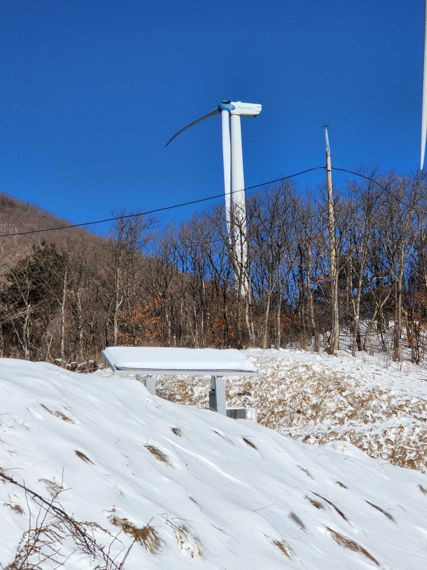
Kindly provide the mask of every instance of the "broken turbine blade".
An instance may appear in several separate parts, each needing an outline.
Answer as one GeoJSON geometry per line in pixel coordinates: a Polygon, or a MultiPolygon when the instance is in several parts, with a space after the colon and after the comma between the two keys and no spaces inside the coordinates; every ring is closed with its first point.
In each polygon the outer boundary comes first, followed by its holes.
{"type": "Polygon", "coordinates": [[[204,115],[193,121],[182,128],[172,135],[172,137],[166,142],[165,147],[166,147],[177,137],[183,132],[186,130],[212,116],[219,113],[220,112],[218,108],[215,108],[215,109],[204,115]]]}

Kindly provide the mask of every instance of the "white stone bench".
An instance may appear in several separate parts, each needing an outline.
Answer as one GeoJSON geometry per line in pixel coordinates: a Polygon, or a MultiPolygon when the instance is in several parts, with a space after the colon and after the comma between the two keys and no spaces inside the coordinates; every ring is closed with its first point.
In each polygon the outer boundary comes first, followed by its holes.
{"type": "Polygon", "coordinates": [[[102,351],[102,355],[114,373],[132,373],[138,376],[147,375],[145,382],[146,387],[154,394],[156,393],[156,380],[158,376],[184,375],[194,377],[207,376],[211,377],[211,389],[209,393],[210,408],[227,416],[225,385],[225,376],[245,376],[257,374],[255,367],[240,351],[233,349],[199,349],[155,347],[109,347],[102,351]]]}

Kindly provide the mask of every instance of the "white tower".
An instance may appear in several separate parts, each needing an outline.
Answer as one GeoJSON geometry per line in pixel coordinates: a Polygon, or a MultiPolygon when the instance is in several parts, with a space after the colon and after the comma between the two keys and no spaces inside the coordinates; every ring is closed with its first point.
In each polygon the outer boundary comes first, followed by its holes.
{"type": "Polygon", "coordinates": [[[248,268],[248,253],[246,223],[246,208],[241,123],[241,117],[257,117],[261,112],[262,108],[260,104],[226,101],[222,101],[218,107],[187,125],[175,133],[168,141],[165,146],[169,145],[175,138],[185,130],[210,117],[219,113],[221,114],[225,204],[225,215],[228,234],[233,254],[233,262],[236,280],[241,292],[245,296],[249,295],[250,287],[248,268]]]}

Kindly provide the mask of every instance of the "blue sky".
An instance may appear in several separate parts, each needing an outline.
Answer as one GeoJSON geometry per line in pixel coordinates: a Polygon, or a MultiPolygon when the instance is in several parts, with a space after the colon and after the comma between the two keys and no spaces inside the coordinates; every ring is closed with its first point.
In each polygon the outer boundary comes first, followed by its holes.
{"type": "MultiPolygon", "coordinates": [[[[414,173],[418,165],[423,37],[423,0],[305,0],[273,0],[221,3],[201,0],[113,1],[4,0],[0,5],[0,190],[42,207],[74,222],[110,215],[111,211],[148,209],[223,191],[219,117],[199,125],[163,149],[164,143],[177,128],[213,108],[221,98],[263,103],[261,117],[244,121],[243,128],[246,185],[254,184],[324,163],[322,124],[329,122],[333,159],[336,166],[356,169],[377,165],[383,170],[395,169],[404,174],[414,173]]],[[[168,215],[166,221],[188,218],[196,208],[187,208],[168,215]]],[[[316,187],[322,181],[321,174],[299,180],[299,185],[316,187]]],[[[338,186],[345,179],[336,176],[338,186]]]]}

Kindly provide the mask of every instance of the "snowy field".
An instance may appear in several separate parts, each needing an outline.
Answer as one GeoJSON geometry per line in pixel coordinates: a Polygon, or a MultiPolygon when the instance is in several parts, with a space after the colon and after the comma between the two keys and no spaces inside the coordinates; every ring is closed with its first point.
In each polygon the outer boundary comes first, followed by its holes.
{"type": "MultiPolygon", "coordinates": [[[[246,354],[254,363],[259,371],[258,377],[228,380],[228,405],[256,408],[258,422],[300,441],[322,444],[339,439],[351,443],[364,451],[372,457],[385,459],[399,466],[414,468],[426,472],[427,465],[427,368],[406,362],[399,364],[391,362],[390,357],[384,355],[372,356],[362,353],[356,358],[343,352],[338,357],[297,350],[247,350],[246,354]]],[[[159,393],[167,399],[208,408],[208,380],[164,379],[159,384],[159,393]]]]}
{"type": "MultiPolygon", "coordinates": [[[[343,570],[378,568],[393,570],[421,570],[426,567],[427,545],[427,476],[418,471],[396,467],[385,461],[370,458],[349,443],[341,442],[319,447],[295,441],[255,423],[235,421],[203,409],[178,405],[150,395],[142,384],[134,380],[101,374],[75,374],[47,364],[1,359],[0,364],[0,562],[4,568],[37,568],[48,570],[62,566],[68,570],[117,569],[127,554],[123,568],[131,570],[186,570],[192,568],[223,570],[245,570],[274,569],[343,570]],[[18,551],[17,564],[10,565],[18,551]]],[[[281,368],[277,359],[290,360],[287,351],[278,354],[256,351],[248,353],[264,371],[273,384],[265,404],[275,407],[280,398],[274,384],[291,377],[296,379],[298,366],[328,380],[348,373],[338,359],[331,363],[323,357],[305,359],[304,353],[292,353],[292,363],[281,368]]],[[[397,401],[418,401],[424,393],[421,376],[408,375],[405,393],[404,371],[380,368],[381,378],[388,378],[385,388],[397,401]]],[[[360,394],[374,386],[375,363],[361,364],[360,394]]],[[[239,394],[232,399],[255,401],[255,396],[239,394]]],[[[309,423],[300,422],[292,427],[309,430],[309,423]]],[[[299,389],[294,388],[293,406],[301,406],[295,399],[299,389]]]]}

